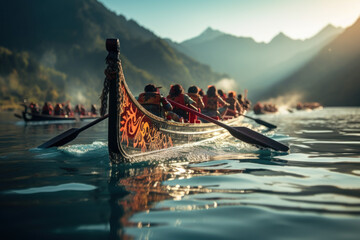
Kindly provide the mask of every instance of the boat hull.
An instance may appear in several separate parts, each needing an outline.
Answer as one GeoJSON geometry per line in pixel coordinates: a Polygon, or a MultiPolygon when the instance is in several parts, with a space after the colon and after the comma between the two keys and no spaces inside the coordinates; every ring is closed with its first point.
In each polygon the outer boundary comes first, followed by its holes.
{"type": "Polygon", "coordinates": [[[98,116],[86,116],[74,117],[56,116],[51,115],[35,114],[30,113],[26,112],[22,112],[22,119],[26,122],[45,121],[74,121],[89,120],[98,118],[98,116]]]}

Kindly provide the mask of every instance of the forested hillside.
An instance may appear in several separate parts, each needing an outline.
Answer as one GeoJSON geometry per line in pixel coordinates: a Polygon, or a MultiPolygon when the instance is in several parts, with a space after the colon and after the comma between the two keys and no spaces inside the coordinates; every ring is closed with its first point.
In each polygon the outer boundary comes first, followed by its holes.
{"type": "Polygon", "coordinates": [[[1,98],[0,105],[5,106],[17,107],[13,104],[19,103],[24,99],[31,101],[37,101],[40,99],[47,99],[50,101],[54,101],[64,99],[67,97],[64,90],[64,86],[67,78],[66,74],[57,71],[51,68],[45,67],[39,64],[37,60],[32,57],[26,52],[13,52],[6,48],[0,47],[0,95],[1,98]]]}
{"type": "MultiPolygon", "coordinates": [[[[0,46],[7,49],[13,54],[28,54],[28,58],[43,71],[53,71],[54,73],[46,77],[50,85],[44,85],[36,96],[29,94],[28,95],[41,101],[67,98],[75,102],[87,100],[92,102],[97,101],[103,84],[106,52],[105,47],[105,39],[110,38],[119,38],[121,47],[121,57],[126,78],[132,91],[136,94],[143,90],[145,84],[152,82],[163,86],[164,94],[168,89],[169,84],[180,83],[187,87],[191,84],[201,83],[205,86],[215,82],[225,76],[213,72],[208,66],[201,64],[181,53],[171,48],[165,41],[160,39],[150,31],[142,27],[133,20],[128,20],[108,10],[100,3],[95,0],[64,0],[60,1],[46,0],[29,1],[25,0],[6,1],[0,9],[1,31],[0,46]],[[54,78],[55,73],[60,74],[63,78],[61,86],[57,84],[58,80],[54,78]],[[52,90],[56,90],[58,98],[49,96],[52,90]]],[[[23,72],[23,82],[29,82],[36,86],[43,85],[39,76],[35,77],[37,73],[25,73],[30,69],[2,62],[0,63],[8,70],[1,73],[1,79],[9,79],[11,71],[23,72]]],[[[8,87],[2,88],[1,99],[9,98],[13,101],[20,101],[26,97],[21,89],[23,83],[19,81],[19,91],[10,91],[8,87]]]]}

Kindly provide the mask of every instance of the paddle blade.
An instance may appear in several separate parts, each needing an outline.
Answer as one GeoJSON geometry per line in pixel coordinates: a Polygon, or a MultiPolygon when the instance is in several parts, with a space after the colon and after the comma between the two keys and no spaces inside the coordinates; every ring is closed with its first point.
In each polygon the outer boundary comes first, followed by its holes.
{"type": "Polygon", "coordinates": [[[228,129],[231,134],[232,135],[237,138],[247,143],[261,147],[275,149],[273,150],[287,152],[289,149],[289,147],[285,145],[261,134],[248,128],[244,127],[234,127],[230,129],[228,129]]]}
{"type": "Polygon", "coordinates": [[[79,129],[77,128],[71,128],[65,132],[53,138],[39,146],[37,147],[40,148],[47,148],[59,146],[62,146],[76,138],[79,133],[79,129]]]}
{"type": "Polygon", "coordinates": [[[278,127],[272,124],[267,122],[260,119],[254,119],[256,123],[260,124],[261,125],[265,126],[271,129],[277,128],[278,127]]]}
{"type": "Polygon", "coordinates": [[[24,118],[20,115],[16,113],[15,112],[14,116],[20,119],[22,119],[24,118]]]}

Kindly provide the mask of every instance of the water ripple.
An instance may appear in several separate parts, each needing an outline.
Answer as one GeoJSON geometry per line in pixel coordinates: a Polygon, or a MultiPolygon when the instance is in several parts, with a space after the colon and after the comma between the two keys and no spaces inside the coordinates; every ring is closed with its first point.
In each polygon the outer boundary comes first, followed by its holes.
{"type": "Polygon", "coordinates": [[[80,183],[66,183],[68,184],[64,184],[53,186],[49,186],[30,188],[26,189],[12,190],[5,192],[8,194],[29,194],[46,193],[50,193],[64,191],[91,191],[98,188],[92,185],[80,183]]]}

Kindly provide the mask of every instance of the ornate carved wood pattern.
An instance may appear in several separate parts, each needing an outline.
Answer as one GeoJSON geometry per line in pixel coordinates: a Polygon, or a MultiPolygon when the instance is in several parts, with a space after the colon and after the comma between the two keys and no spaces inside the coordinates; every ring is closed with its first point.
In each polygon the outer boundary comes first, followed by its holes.
{"type": "Polygon", "coordinates": [[[151,120],[146,115],[142,113],[134,103],[130,100],[127,92],[123,83],[120,86],[121,99],[120,104],[121,122],[121,126],[120,130],[121,134],[121,143],[129,146],[132,142],[132,147],[137,148],[141,148],[142,153],[143,152],[164,149],[173,146],[171,137],[166,135],[159,131],[159,128],[153,124],[151,120]]]}

